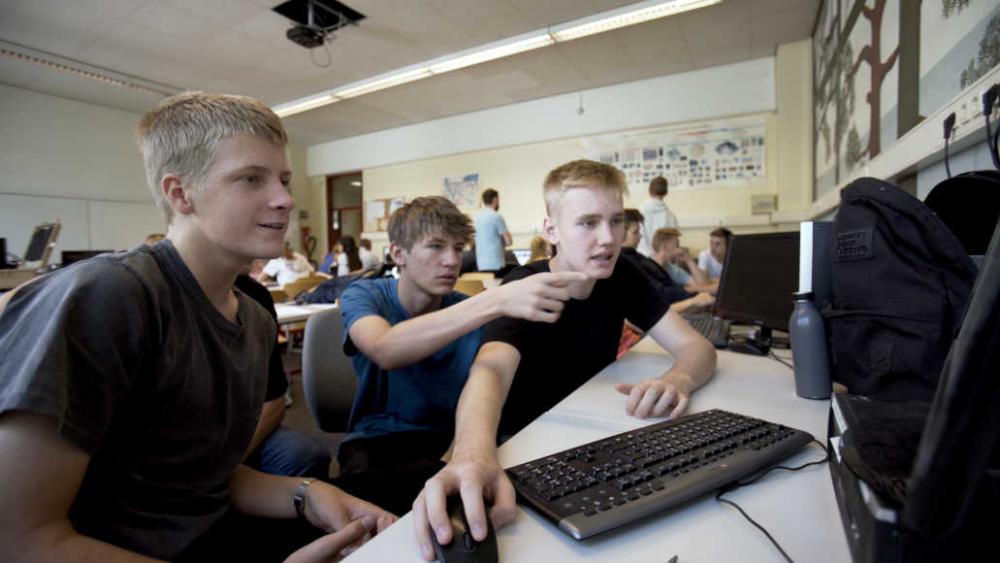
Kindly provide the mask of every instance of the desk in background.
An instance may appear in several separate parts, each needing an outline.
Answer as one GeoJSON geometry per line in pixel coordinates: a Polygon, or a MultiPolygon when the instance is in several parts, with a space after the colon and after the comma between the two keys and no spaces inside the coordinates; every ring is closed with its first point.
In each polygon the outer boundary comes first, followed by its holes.
{"type": "MultiPolygon", "coordinates": [[[[573,540],[545,518],[519,505],[516,521],[497,533],[501,561],[638,561],[665,562],[676,553],[681,563],[731,561],[781,561],[780,554],[761,533],[732,508],[708,496],[583,541],[573,540]]],[[[500,461],[504,468],[651,423],[624,415],[624,396],[613,390],[616,382],[635,382],[662,374],[673,360],[647,338],[499,448],[500,461]]],[[[794,473],[776,471],[755,484],[727,494],[774,536],[794,561],[851,561],[827,466],[820,465],[794,473]]],[[[789,425],[806,431],[825,443],[829,401],[813,401],[796,397],[792,370],[772,359],[721,351],[715,378],[693,395],[689,408],[693,412],[719,408],[789,425]]],[[[413,539],[411,513],[353,554],[349,561],[421,561],[413,539]]],[[[791,467],[822,458],[822,451],[812,445],[783,462],[791,467]]]]}
{"type": "Polygon", "coordinates": [[[321,311],[337,307],[337,304],[315,304],[293,305],[278,303],[275,307],[277,314],[277,320],[279,325],[284,325],[306,321],[312,315],[321,311]]]}
{"type": "Polygon", "coordinates": [[[34,269],[0,269],[0,292],[6,291],[14,288],[21,284],[34,278],[37,275],[34,269]]]}

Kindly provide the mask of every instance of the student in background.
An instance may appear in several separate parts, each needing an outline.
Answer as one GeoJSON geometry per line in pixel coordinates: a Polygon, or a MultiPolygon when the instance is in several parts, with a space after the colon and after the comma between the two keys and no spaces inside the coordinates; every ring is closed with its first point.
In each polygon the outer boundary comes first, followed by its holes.
{"type": "Polygon", "coordinates": [[[650,198],[640,206],[639,210],[645,218],[643,229],[643,235],[637,250],[645,256],[651,256],[653,251],[651,245],[652,236],[657,229],[665,227],[678,228],[678,223],[676,217],[665,204],[664,200],[668,193],[668,182],[664,177],[659,176],[651,180],[648,191],[650,198]]]}
{"type": "Polygon", "coordinates": [[[654,233],[652,245],[654,250],[652,259],[667,272],[673,282],[691,292],[702,291],[715,292],[718,288],[718,279],[710,280],[708,274],[695,262],[687,251],[679,245],[680,230],[672,228],[661,228],[654,233]],[[680,262],[686,265],[690,273],[679,266],[680,262]]]}
{"type": "Polygon", "coordinates": [[[711,378],[717,357],[712,345],[669,309],[669,304],[660,296],[656,286],[629,261],[618,259],[625,232],[623,198],[627,190],[624,174],[610,165],[584,160],[567,163],[550,172],[543,185],[547,213],[543,231],[557,249],[555,258],[522,266],[508,275],[504,285],[555,272],[583,274],[585,279],[569,283],[569,297],[557,321],[549,324],[505,317],[493,321],[485,328],[484,339],[458,403],[455,440],[449,463],[427,483],[414,505],[414,532],[422,556],[429,561],[435,556],[430,537],[432,528],[441,544],[452,540],[446,509],[446,496],[460,493],[474,538],[481,541],[486,535],[486,501],[493,504],[489,514],[497,528],[507,524],[515,514],[515,492],[497,459],[497,437],[511,436],[614,360],[624,319],[646,331],[675,358],[671,369],[658,378],[615,385],[626,413],[639,418],[668,415],[675,418],[685,411],[691,393],[711,378]]]}
{"type": "Polygon", "coordinates": [[[280,286],[284,285],[310,275],[313,273],[313,268],[304,256],[294,251],[289,243],[285,241],[282,255],[267,262],[264,267],[258,280],[262,283],[275,282],[280,286]]]}
{"type": "Polygon", "coordinates": [[[527,263],[529,263],[541,260],[546,260],[550,258],[550,245],[543,237],[535,235],[530,242],[530,256],[527,263]]]}
{"type": "Polygon", "coordinates": [[[499,272],[505,268],[505,262],[504,249],[512,244],[512,237],[503,218],[498,212],[500,204],[499,193],[491,188],[484,191],[482,195],[483,208],[475,219],[475,247],[478,271],[499,272]]]}
{"type": "Polygon", "coordinates": [[[381,259],[376,254],[372,252],[372,243],[369,239],[361,238],[359,244],[358,254],[361,264],[361,269],[366,270],[375,268],[381,265],[381,259]]]}
{"type": "Polygon", "coordinates": [[[0,315],[0,496],[6,505],[0,516],[0,560],[69,561],[137,561],[143,558],[217,561],[282,559],[309,539],[323,536],[296,553],[300,561],[324,560],[394,521],[393,516],[326,483],[263,474],[241,464],[262,407],[269,359],[276,333],[275,322],[262,307],[232,287],[236,277],[256,257],[279,256],[294,204],[287,188],[291,173],[283,150],[288,140],[278,117],[263,103],[249,98],[189,92],[165,99],[142,118],[137,131],[150,189],[168,224],[167,238],[158,244],[102,256],[48,274],[3,297],[0,315]]]}
{"type": "Polygon", "coordinates": [[[733,237],[733,233],[725,228],[721,227],[714,230],[710,233],[710,248],[702,251],[699,255],[698,265],[702,270],[706,271],[710,279],[717,279],[721,278],[723,266],[728,248],[729,241],[733,237]]]}
{"type": "Polygon", "coordinates": [[[153,233],[148,235],[147,235],[143,243],[143,244],[148,245],[153,245],[164,239],[165,235],[161,233],[153,233]]]}
{"type": "Polygon", "coordinates": [[[359,384],[348,425],[347,436],[338,453],[340,472],[337,482],[349,490],[400,512],[407,511],[426,480],[443,466],[440,460],[453,440],[456,404],[481,340],[480,326],[503,315],[549,323],[555,320],[569,295],[565,284],[583,278],[578,274],[550,274],[506,285],[468,297],[454,291],[463,249],[472,235],[471,221],[448,200],[438,196],[416,198],[392,213],[388,227],[391,256],[400,269],[399,280],[388,278],[356,281],[340,296],[346,335],[343,351],[352,357],[359,384]]]}

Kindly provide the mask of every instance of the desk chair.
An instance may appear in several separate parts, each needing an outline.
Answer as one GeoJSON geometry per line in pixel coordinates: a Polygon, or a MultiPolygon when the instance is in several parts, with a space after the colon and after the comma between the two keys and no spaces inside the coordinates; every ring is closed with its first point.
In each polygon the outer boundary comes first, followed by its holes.
{"type": "Polygon", "coordinates": [[[291,282],[284,284],[281,288],[288,300],[293,300],[301,293],[312,289],[330,277],[320,274],[311,274],[291,282]]]}
{"type": "Polygon", "coordinates": [[[337,308],[322,311],[311,316],[306,324],[302,358],[302,376],[304,396],[309,410],[319,428],[327,432],[345,432],[357,385],[357,379],[350,359],[342,350],[344,331],[341,309],[337,308]]]}

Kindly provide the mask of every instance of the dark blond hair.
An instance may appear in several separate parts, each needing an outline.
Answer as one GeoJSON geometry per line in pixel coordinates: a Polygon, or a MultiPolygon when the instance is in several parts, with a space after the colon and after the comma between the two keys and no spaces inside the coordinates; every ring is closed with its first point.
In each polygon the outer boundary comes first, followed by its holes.
{"type": "Polygon", "coordinates": [[[615,194],[622,200],[628,193],[627,182],[623,173],[613,166],[590,160],[575,160],[562,165],[549,172],[544,181],[544,195],[547,213],[552,216],[564,192],[570,189],[586,187],[604,189],[615,194]]]}
{"type": "Polygon", "coordinates": [[[182,93],[165,99],[143,116],[136,130],[137,143],[143,156],[147,179],[155,202],[169,223],[172,212],[161,191],[160,182],[165,174],[176,174],[200,190],[206,172],[213,162],[219,141],[240,134],[248,134],[265,138],[281,149],[288,143],[288,137],[278,116],[259,100],[243,96],[216,94],[195,91],[182,93]]]}
{"type": "Polygon", "coordinates": [[[678,239],[681,235],[680,231],[674,228],[664,227],[656,230],[652,239],[652,247],[654,252],[658,252],[661,246],[670,239],[678,239]]]}
{"type": "Polygon", "coordinates": [[[394,243],[409,251],[415,243],[427,236],[438,234],[448,236],[467,244],[472,238],[474,231],[471,221],[468,216],[463,213],[449,200],[441,196],[417,197],[393,212],[389,220],[388,231],[390,243],[394,243]]]}

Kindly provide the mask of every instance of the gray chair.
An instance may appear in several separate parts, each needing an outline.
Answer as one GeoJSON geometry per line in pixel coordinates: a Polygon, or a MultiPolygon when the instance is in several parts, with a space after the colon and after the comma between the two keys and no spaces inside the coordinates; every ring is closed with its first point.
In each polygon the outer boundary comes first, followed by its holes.
{"type": "Polygon", "coordinates": [[[350,359],[342,350],[344,330],[340,307],[316,313],[308,319],[305,330],[302,357],[302,377],[305,400],[309,410],[317,425],[326,432],[345,432],[352,404],[357,388],[357,379],[350,359]]]}

